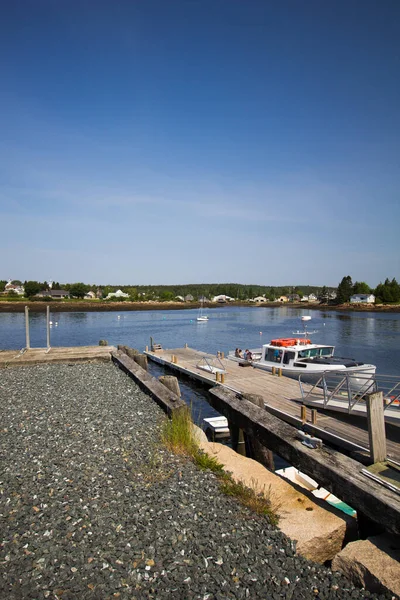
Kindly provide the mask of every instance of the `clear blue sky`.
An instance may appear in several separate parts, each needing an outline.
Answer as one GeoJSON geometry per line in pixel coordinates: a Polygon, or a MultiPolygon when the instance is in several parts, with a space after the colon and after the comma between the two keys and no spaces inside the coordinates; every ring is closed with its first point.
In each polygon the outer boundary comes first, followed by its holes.
{"type": "Polygon", "coordinates": [[[400,0],[271,1],[261,0],[13,0],[0,4],[0,279],[52,279],[63,282],[154,284],[214,282],[337,285],[344,275],[376,285],[387,276],[400,279],[400,0]]]}

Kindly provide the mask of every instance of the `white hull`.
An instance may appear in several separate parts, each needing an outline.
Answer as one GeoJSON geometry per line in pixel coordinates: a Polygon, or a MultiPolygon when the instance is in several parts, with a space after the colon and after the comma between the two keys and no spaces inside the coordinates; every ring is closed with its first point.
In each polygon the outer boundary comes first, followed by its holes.
{"type": "Polygon", "coordinates": [[[331,373],[339,378],[341,373],[345,375],[351,374],[351,386],[354,391],[361,390],[367,383],[370,378],[375,374],[376,368],[374,365],[364,365],[357,367],[332,366],[332,368],[327,368],[328,365],[318,369],[316,365],[307,365],[307,368],[297,369],[289,368],[284,365],[271,365],[261,362],[253,363],[253,367],[272,372],[272,367],[278,368],[282,368],[282,374],[288,377],[296,379],[300,376],[303,383],[315,384],[323,374],[328,375],[331,373]]]}

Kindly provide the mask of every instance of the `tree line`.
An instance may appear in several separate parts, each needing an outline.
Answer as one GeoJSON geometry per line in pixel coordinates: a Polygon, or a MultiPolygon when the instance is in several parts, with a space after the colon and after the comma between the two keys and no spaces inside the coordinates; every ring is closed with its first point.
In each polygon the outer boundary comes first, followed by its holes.
{"type": "Polygon", "coordinates": [[[369,285],[365,282],[357,282],[353,283],[350,275],[344,277],[339,284],[337,290],[336,304],[341,304],[348,303],[352,295],[359,294],[374,294],[376,304],[389,303],[400,303],[400,286],[394,277],[391,281],[387,277],[384,283],[380,283],[375,289],[369,287],[369,285]]]}

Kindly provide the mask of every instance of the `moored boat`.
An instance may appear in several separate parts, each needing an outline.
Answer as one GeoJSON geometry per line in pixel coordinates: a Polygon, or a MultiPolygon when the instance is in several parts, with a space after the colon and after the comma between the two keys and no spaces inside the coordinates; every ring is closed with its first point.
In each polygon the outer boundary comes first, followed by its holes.
{"type": "MultiPolygon", "coordinates": [[[[237,357],[234,351],[229,351],[228,358],[242,364],[247,364],[251,363],[253,367],[272,372],[273,369],[282,369],[282,374],[294,378],[301,378],[302,382],[315,383],[323,373],[345,372],[351,374],[351,385],[354,390],[363,388],[367,380],[375,374],[376,366],[371,364],[366,364],[351,358],[346,358],[334,356],[334,346],[318,344],[314,344],[309,338],[310,332],[306,329],[302,332],[294,332],[297,337],[279,338],[273,339],[268,343],[259,348],[250,351],[251,360],[237,357]]],[[[303,322],[310,320],[310,317],[302,317],[303,322]]]]}

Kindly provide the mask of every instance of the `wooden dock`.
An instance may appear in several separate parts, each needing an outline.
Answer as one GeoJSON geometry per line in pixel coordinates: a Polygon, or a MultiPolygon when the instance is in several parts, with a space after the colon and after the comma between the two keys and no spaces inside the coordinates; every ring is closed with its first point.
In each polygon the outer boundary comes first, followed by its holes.
{"type": "Polygon", "coordinates": [[[14,350],[0,351],[0,367],[6,367],[23,366],[46,363],[71,362],[84,362],[107,361],[111,361],[111,352],[117,349],[113,346],[81,346],[79,347],[57,347],[48,349],[46,348],[33,348],[21,351],[14,350]]]}
{"type": "MultiPolygon", "coordinates": [[[[305,424],[301,417],[301,410],[302,400],[298,382],[290,378],[277,376],[259,369],[248,367],[239,367],[239,363],[226,359],[219,359],[215,356],[190,348],[179,348],[145,352],[149,359],[199,381],[208,386],[221,386],[227,389],[240,394],[257,394],[263,397],[266,410],[286,422],[296,426],[319,438],[338,447],[355,452],[369,452],[369,443],[367,421],[364,417],[351,417],[350,422],[346,419],[347,415],[340,413],[334,414],[321,411],[321,407],[317,407],[318,413],[317,423],[311,423],[311,411],[308,412],[305,424]],[[224,383],[217,382],[216,377],[224,370],[224,383]],[[201,365],[214,365],[215,369],[207,371],[200,367],[201,365]]],[[[400,463],[400,426],[386,424],[388,457],[400,463]]]]}

